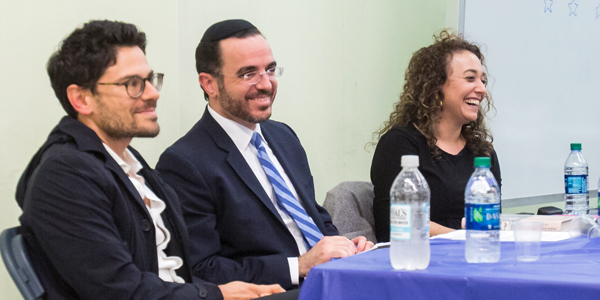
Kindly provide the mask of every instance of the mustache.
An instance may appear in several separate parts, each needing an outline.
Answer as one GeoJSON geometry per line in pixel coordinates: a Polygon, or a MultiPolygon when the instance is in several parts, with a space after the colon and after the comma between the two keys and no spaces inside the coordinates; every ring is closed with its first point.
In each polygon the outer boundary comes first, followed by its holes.
{"type": "Polygon", "coordinates": [[[155,110],[157,106],[157,101],[146,101],[143,106],[135,108],[133,110],[134,113],[139,113],[144,112],[150,110],[155,110]]]}
{"type": "Polygon", "coordinates": [[[246,96],[247,99],[255,98],[268,97],[272,97],[273,93],[273,91],[259,91],[253,94],[249,95],[246,96]]]}

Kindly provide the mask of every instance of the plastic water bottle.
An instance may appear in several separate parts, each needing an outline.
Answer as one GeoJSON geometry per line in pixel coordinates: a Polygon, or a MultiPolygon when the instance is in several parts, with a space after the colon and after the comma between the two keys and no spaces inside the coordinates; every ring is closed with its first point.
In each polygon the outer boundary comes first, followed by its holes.
{"type": "Polygon", "coordinates": [[[418,169],[419,163],[419,157],[415,155],[404,155],[401,159],[402,170],[396,178],[390,191],[390,199],[391,203],[390,212],[390,257],[391,263],[394,269],[404,269],[408,270],[423,269],[428,267],[430,260],[429,228],[430,204],[430,189],[425,179],[418,169]]]}
{"type": "Polygon", "coordinates": [[[580,143],[572,143],[570,146],[571,152],[566,161],[564,167],[565,199],[565,214],[570,215],[583,215],[588,214],[589,210],[588,174],[588,164],[581,152],[582,147],[580,143]]]}
{"type": "Polygon", "coordinates": [[[596,238],[600,237],[600,226],[597,221],[596,217],[591,215],[581,215],[583,216],[578,216],[572,220],[569,225],[569,233],[571,237],[576,237],[581,235],[585,235],[589,238],[596,238]]]}
{"type": "Polygon", "coordinates": [[[466,229],[465,257],[468,263],[494,263],[499,261],[500,257],[500,243],[499,239],[500,223],[500,192],[498,184],[490,169],[490,157],[476,157],[474,161],[475,169],[468,182],[465,192],[465,207],[466,229]]]}

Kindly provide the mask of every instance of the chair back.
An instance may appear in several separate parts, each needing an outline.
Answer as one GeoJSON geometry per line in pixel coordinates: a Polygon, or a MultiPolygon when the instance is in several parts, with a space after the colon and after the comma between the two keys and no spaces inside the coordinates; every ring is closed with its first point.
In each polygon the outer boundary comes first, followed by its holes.
{"type": "Polygon", "coordinates": [[[323,207],[328,211],[332,218],[333,223],[337,228],[340,234],[351,239],[360,236],[364,236],[370,241],[376,243],[376,239],[374,231],[373,202],[374,197],[373,186],[370,182],[352,181],[347,181],[339,184],[328,192],[327,192],[323,207]]]}
{"type": "Polygon", "coordinates": [[[0,250],[3,261],[16,286],[25,300],[29,300],[42,299],[45,293],[44,289],[37,276],[30,262],[23,242],[22,235],[18,233],[19,226],[3,230],[0,236],[0,250]]]}

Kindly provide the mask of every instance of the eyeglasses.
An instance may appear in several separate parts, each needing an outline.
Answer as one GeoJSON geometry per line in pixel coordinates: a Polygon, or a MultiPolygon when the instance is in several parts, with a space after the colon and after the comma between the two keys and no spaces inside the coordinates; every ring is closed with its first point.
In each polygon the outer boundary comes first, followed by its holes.
{"type": "MultiPolygon", "coordinates": [[[[261,81],[262,77],[265,73],[270,80],[275,80],[280,77],[282,76],[284,68],[280,67],[273,67],[268,69],[264,72],[259,73],[258,71],[254,71],[246,73],[242,75],[231,75],[237,77],[243,80],[243,82],[248,84],[250,85],[254,85],[261,81]]],[[[229,74],[225,74],[223,75],[227,75],[229,74]]]]}
{"type": "Polygon", "coordinates": [[[161,89],[163,81],[164,73],[155,73],[146,78],[142,78],[137,76],[131,78],[127,81],[123,83],[96,83],[99,85],[114,85],[125,86],[128,95],[132,98],[139,98],[143,94],[146,84],[146,80],[158,91],[161,89]]]}

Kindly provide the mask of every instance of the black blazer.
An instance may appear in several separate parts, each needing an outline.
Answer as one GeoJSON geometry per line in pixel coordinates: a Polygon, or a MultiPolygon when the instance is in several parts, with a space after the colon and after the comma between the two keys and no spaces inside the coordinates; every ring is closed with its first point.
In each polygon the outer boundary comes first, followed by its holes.
{"type": "MultiPolygon", "coordinates": [[[[181,284],[164,282],[158,276],[157,252],[153,222],[137,191],[121,168],[107,152],[95,132],[80,122],[70,117],[64,117],[51,133],[47,141],[33,158],[21,179],[17,191],[17,200],[23,209],[21,218],[22,233],[33,264],[47,292],[47,299],[223,299],[217,285],[197,280],[196,284],[181,284]]],[[[133,148],[128,148],[144,166],[140,173],[154,193],[167,204],[161,215],[172,236],[166,254],[179,256],[184,260],[184,264],[177,273],[188,282],[193,282],[188,263],[188,238],[177,197],[173,190],[164,183],[133,148]]]]}
{"type": "MultiPolygon", "coordinates": [[[[157,165],[157,169],[165,181],[174,188],[182,202],[185,220],[191,239],[192,263],[193,274],[217,284],[238,280],[260,284],[278,284],[287,289],[292,288],[287,257],[299,257],[297,244],[253,172],[229,136],[206,110],[203,116],[190,131],[162,154],[157,165]]],[[[316,203],[313,180],[305,152],[293,130],[283,123],[267,121],[260,124],[262,133],[293,184],[303,206],[324,235],[338,235],[327,211],[316,203]]]]}

